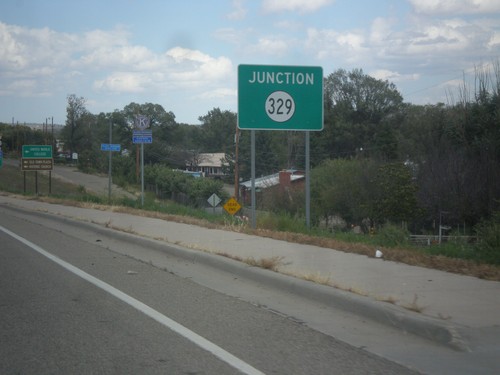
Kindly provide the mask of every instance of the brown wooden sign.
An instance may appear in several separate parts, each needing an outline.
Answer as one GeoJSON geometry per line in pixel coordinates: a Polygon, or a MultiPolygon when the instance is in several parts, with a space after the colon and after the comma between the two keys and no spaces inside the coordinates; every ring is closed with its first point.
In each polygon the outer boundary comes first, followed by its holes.
{"type": "Polygon", "coordinates": [[[53,159],[51,158],[22,158],[22,171],[52,171],[53,169],[53,159]]]}

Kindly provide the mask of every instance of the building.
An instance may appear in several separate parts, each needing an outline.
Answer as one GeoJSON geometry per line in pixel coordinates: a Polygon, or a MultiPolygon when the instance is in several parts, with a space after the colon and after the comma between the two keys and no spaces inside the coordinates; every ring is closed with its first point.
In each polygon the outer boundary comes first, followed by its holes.
{"type": "MultiPolygon", "coordinates": [[[[266,190],[271,189],[279,189],[285,192],[289,191],[291,189],[303,189],[305,181],[305,175],[303,171],[288,169],[290,170],[283,170],[278,173],[258,178],[255,179],[255,187],[256,193],[261,193],[266,190]]],[[[244,182],[240,183],[240,194],[242,201],[246,204],[250,203],[251,197],[252,180],[249,180],[244,182]]]]}
{"type": "Polygon", "coordinates": [[[186,170],[193,172],[200,172],[204,177],[208,177],[219,178],[226,176],[226,171],[230,164],[226,161],[226,157],[225,153],[201,153],[196,155],[190,160],[186,161],[186,170]]]}

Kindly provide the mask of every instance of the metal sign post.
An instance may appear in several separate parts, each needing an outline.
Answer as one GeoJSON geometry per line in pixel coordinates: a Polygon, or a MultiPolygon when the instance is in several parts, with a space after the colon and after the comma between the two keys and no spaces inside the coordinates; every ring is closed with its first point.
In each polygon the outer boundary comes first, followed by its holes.
{"type": "Polygon", "coordinates": [[[251,130],[252,186],[252,227],[256,228],[255,177],[255,130],[273,130],[306,131],[306,164],[305,168],[306,178],[306,226],[310,228],[310,181],[309,172],[310,166],[309,131],[323,131],[323,69],[318,67],[256,65],[238,65],[238,129],[251,130]]]}
{"type": "Polygon", "coordinates": [[[104,151],[109,152],[108,173],[108,203],[111,203],[111,199],[112,179],[112,152],[117,151],[115,152],[119,152],[121,149],[121,145],[119,144],[112,144],[112,122],[110,119],[109,128],[109,144],[104,144],[106,143],[101,144],[101,151],[104,151]]]}
{"type": "MultiPolygon", "coordinates": [[[[111,199],[112,179],[112,155],[111,150],[109,150],[109,154],[108,177],[108,203],[111,204],[111,199]]],[[[112,122],[110,119],[109,128],[109,144],[113,143],[112,142],[112,122]]]]}
{"type": "Polygon", "coordinates": [[[49,194],[51,194],[51,172],[53,168],[53,162],[52,145],[22,145],[22,151],[21,168],[24,173],[24,191],[26,194],[26,171],[35,171],[35,194],[38,195],[38,170],[49,171],[49,194]]]}
{"type": "Polygon", "coordinates": [[[135,129],[137,129],[133,131],[133,143],[141,145],[141,198],[141,205],[144,206],[144,143],[152,143],[152,130],[147,130],[150,125],[150,121],[149,117],[142,115],[138,115],[135,119],[135,129]]]}

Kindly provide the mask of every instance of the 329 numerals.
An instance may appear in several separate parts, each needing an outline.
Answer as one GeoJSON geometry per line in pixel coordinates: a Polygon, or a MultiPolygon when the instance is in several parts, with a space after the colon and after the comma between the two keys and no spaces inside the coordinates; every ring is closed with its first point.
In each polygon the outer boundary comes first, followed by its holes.
{"type": "Polygon", "coordinates": [[[270,94],[266,100],[266,104],[265,107],[267,115],[274,121],[279,122],[284,122],[290,119],[293,115],[295,111],[295,103],[293,99],[287,92],[281,91],[277,91],[270,94]]]}

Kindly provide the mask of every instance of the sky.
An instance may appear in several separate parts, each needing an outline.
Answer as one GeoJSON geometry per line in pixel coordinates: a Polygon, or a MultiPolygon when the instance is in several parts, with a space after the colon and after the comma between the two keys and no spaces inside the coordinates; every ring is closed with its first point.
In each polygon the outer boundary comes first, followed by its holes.
{"type": "Polygon", "coordinates": [[[417,104],[451,103],[458,95],[460,85],[466,82],[473,85],[476,70],[493,73],[500,58],[500,0],[112,0],[1,0],[0,5],[0,122],[41,123],[53,116],[55,124],[65,124],[67,99],[70,94],[85,98],[87,110],[95,114],[120,110],[132,102],[159,104],[174,114],[178,123],[200,124],[199,118],[215,108],[237,112],[237,68],[239,64],[321,66],[325,77],[339,69],[362,69],[365,74],[394,83],[406,102],[417,104]]]}

